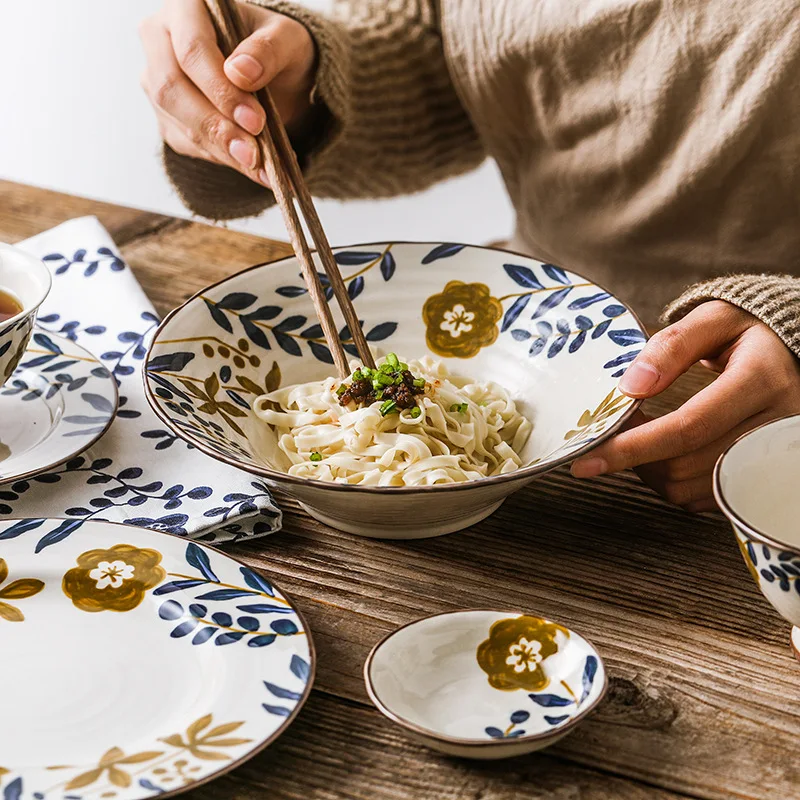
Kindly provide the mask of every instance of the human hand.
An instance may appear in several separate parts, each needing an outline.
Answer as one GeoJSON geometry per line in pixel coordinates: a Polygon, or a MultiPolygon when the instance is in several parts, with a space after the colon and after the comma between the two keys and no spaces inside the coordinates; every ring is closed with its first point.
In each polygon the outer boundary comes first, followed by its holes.
{"type": "Polygon", "coordinates": [[[628,429],[573,463],[571,474],[582,479],[634,468],[643,480],[668,500],[693,512],[716,509],[712,491],[712,472],[719,455],[743,433],[771,420],[800,412],[800,362],[770,328],[745,311],[723,301],[712,301],[701,304],[684,318],[653,336],[620,381],[620,390],[634,398],[648,398],[659,394],[698,361],[721,375],[714,382],[673,412],[652,421],[639,412],[628,429]]]}
{"type": "Polygon", "coordinates": [[[141,79],[142,86],[155,110],[162,138],[175,152],[235,168],[252,179],[265,184],[266,176],[261,168],[255,138],[265,124],[264,109],[251,93],[267,85],[285,124],[289,126],[301,119],[310,106],[310,97],[314,79],[316,54],[313,39],[303,25],[288,17],[245,2],[238,3],[239,9],[250,36],[242,41],[230,57],[225,59],[217,44],[215,30],[204,0],[166,0],[161,10],[143,21],[139,28],[147,63],[141,79]]]}

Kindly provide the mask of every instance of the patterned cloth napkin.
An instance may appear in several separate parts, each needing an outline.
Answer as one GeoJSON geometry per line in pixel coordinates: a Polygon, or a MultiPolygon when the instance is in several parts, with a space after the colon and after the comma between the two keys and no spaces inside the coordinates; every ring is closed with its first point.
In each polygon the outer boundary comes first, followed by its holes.
{"type": "Polygon", "coordinates": [[[159,321],[135,277],[119,256],[110,236],[95,217],[74,219],[17,245],[44,260],[54,273],[53,290],[40,311],[38,328],[69,338],[95,354],[117,379],[121,400],[116,419],[104,436],[86,452],[45,474],[0,486],[0,517],[68,517],[76,520],[69,533],[89,518],[116,521],[162,530],[215,544],[272,533],[281,527],[281,514],[264,483],[246,473],[213,460],[172,435],[152,412],[145,397],[141,371],[148,346],[159,321]]]}

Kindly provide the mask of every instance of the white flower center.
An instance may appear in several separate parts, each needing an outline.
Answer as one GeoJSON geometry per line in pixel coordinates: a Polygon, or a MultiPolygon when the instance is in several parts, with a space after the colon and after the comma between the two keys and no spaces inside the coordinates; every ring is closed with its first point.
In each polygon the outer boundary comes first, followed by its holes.
{"type": "Polygon", "coordinates": [[[96,588],[99,589],[110,587],[115,589],[120,588],[125,580],[133,578],[135,569],[133,565],[130,565],[120,560],[116,560],[112,562],[103,561],[98,564],[96,568],[89,573],[89,577],[96,582],[96,588]]]}
{"type": "Polygon", "coordinates": [[[529,642],[525,637],[521,637],[517,643],[511,645],[509,649],[510,654],[506,660],[506,664],[514,667],[514,671],[518,673],[524,672],[526,669],[531,672],[535,670],[543,658],[540,653],[541,647],[541,643],[537,641],[533,641],[529,642]]]}
{"type": "Polygon", "coordinates": [[[462,332],[467,332],[471,331],[473,327],[472,323],[475,318],[475,312],[467,311],[463,304],[456,304],[452,309],[444,313],[444,319],[440,325],[441,329],[449,332],[453,338],[458,338],[462,332]]]}

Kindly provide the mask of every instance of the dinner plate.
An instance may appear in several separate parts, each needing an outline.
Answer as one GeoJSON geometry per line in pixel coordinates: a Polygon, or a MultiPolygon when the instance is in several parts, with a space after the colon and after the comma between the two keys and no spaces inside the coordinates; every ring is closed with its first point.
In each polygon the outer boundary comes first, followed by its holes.
{"type": "Polygon", "coordinates": [[[171,534],[109,522],[54,519],[25,519],[0,522],[0,796],[5,800],[134,800],[183,792],[228,771],[269,744],[291,724],[310,691],[314,670],[314,650],[306,625],[290,601],[268,579],[221,552],[171,534]]]}
{"type": "Polygon", "coordinates": [[[113,420],[118,404],[118,393],[115,379],[96,357],[67,338],[39,331],[35,333],[18,368],[0,390],[0,484],[33,476],[61,464],[87,448],[103,435],[113,420]]]}

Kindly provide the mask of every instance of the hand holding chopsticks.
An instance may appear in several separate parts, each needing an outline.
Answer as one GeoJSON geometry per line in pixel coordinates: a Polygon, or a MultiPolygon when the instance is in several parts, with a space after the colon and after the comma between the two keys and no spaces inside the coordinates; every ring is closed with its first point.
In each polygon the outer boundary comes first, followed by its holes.
{"type": "MultiPolygon", "coordinates": [[[[375,363],[315,208],[287,134],[268,89],[264,87],[255,94],[265,111],[267,124],[257,138],[260,156],[283,217],[292,246],[300,264],[303,276],[340,378],[346,378],[350,372],[346,355],[321,283],[294,203],[296,199],[309,231],[362,363],[371,368],[375,368],[375,363]]],[[[225,56],[229,56],[247,35],[235,0],[206,0],[217,31],[220,46],[225,56]]]]}

